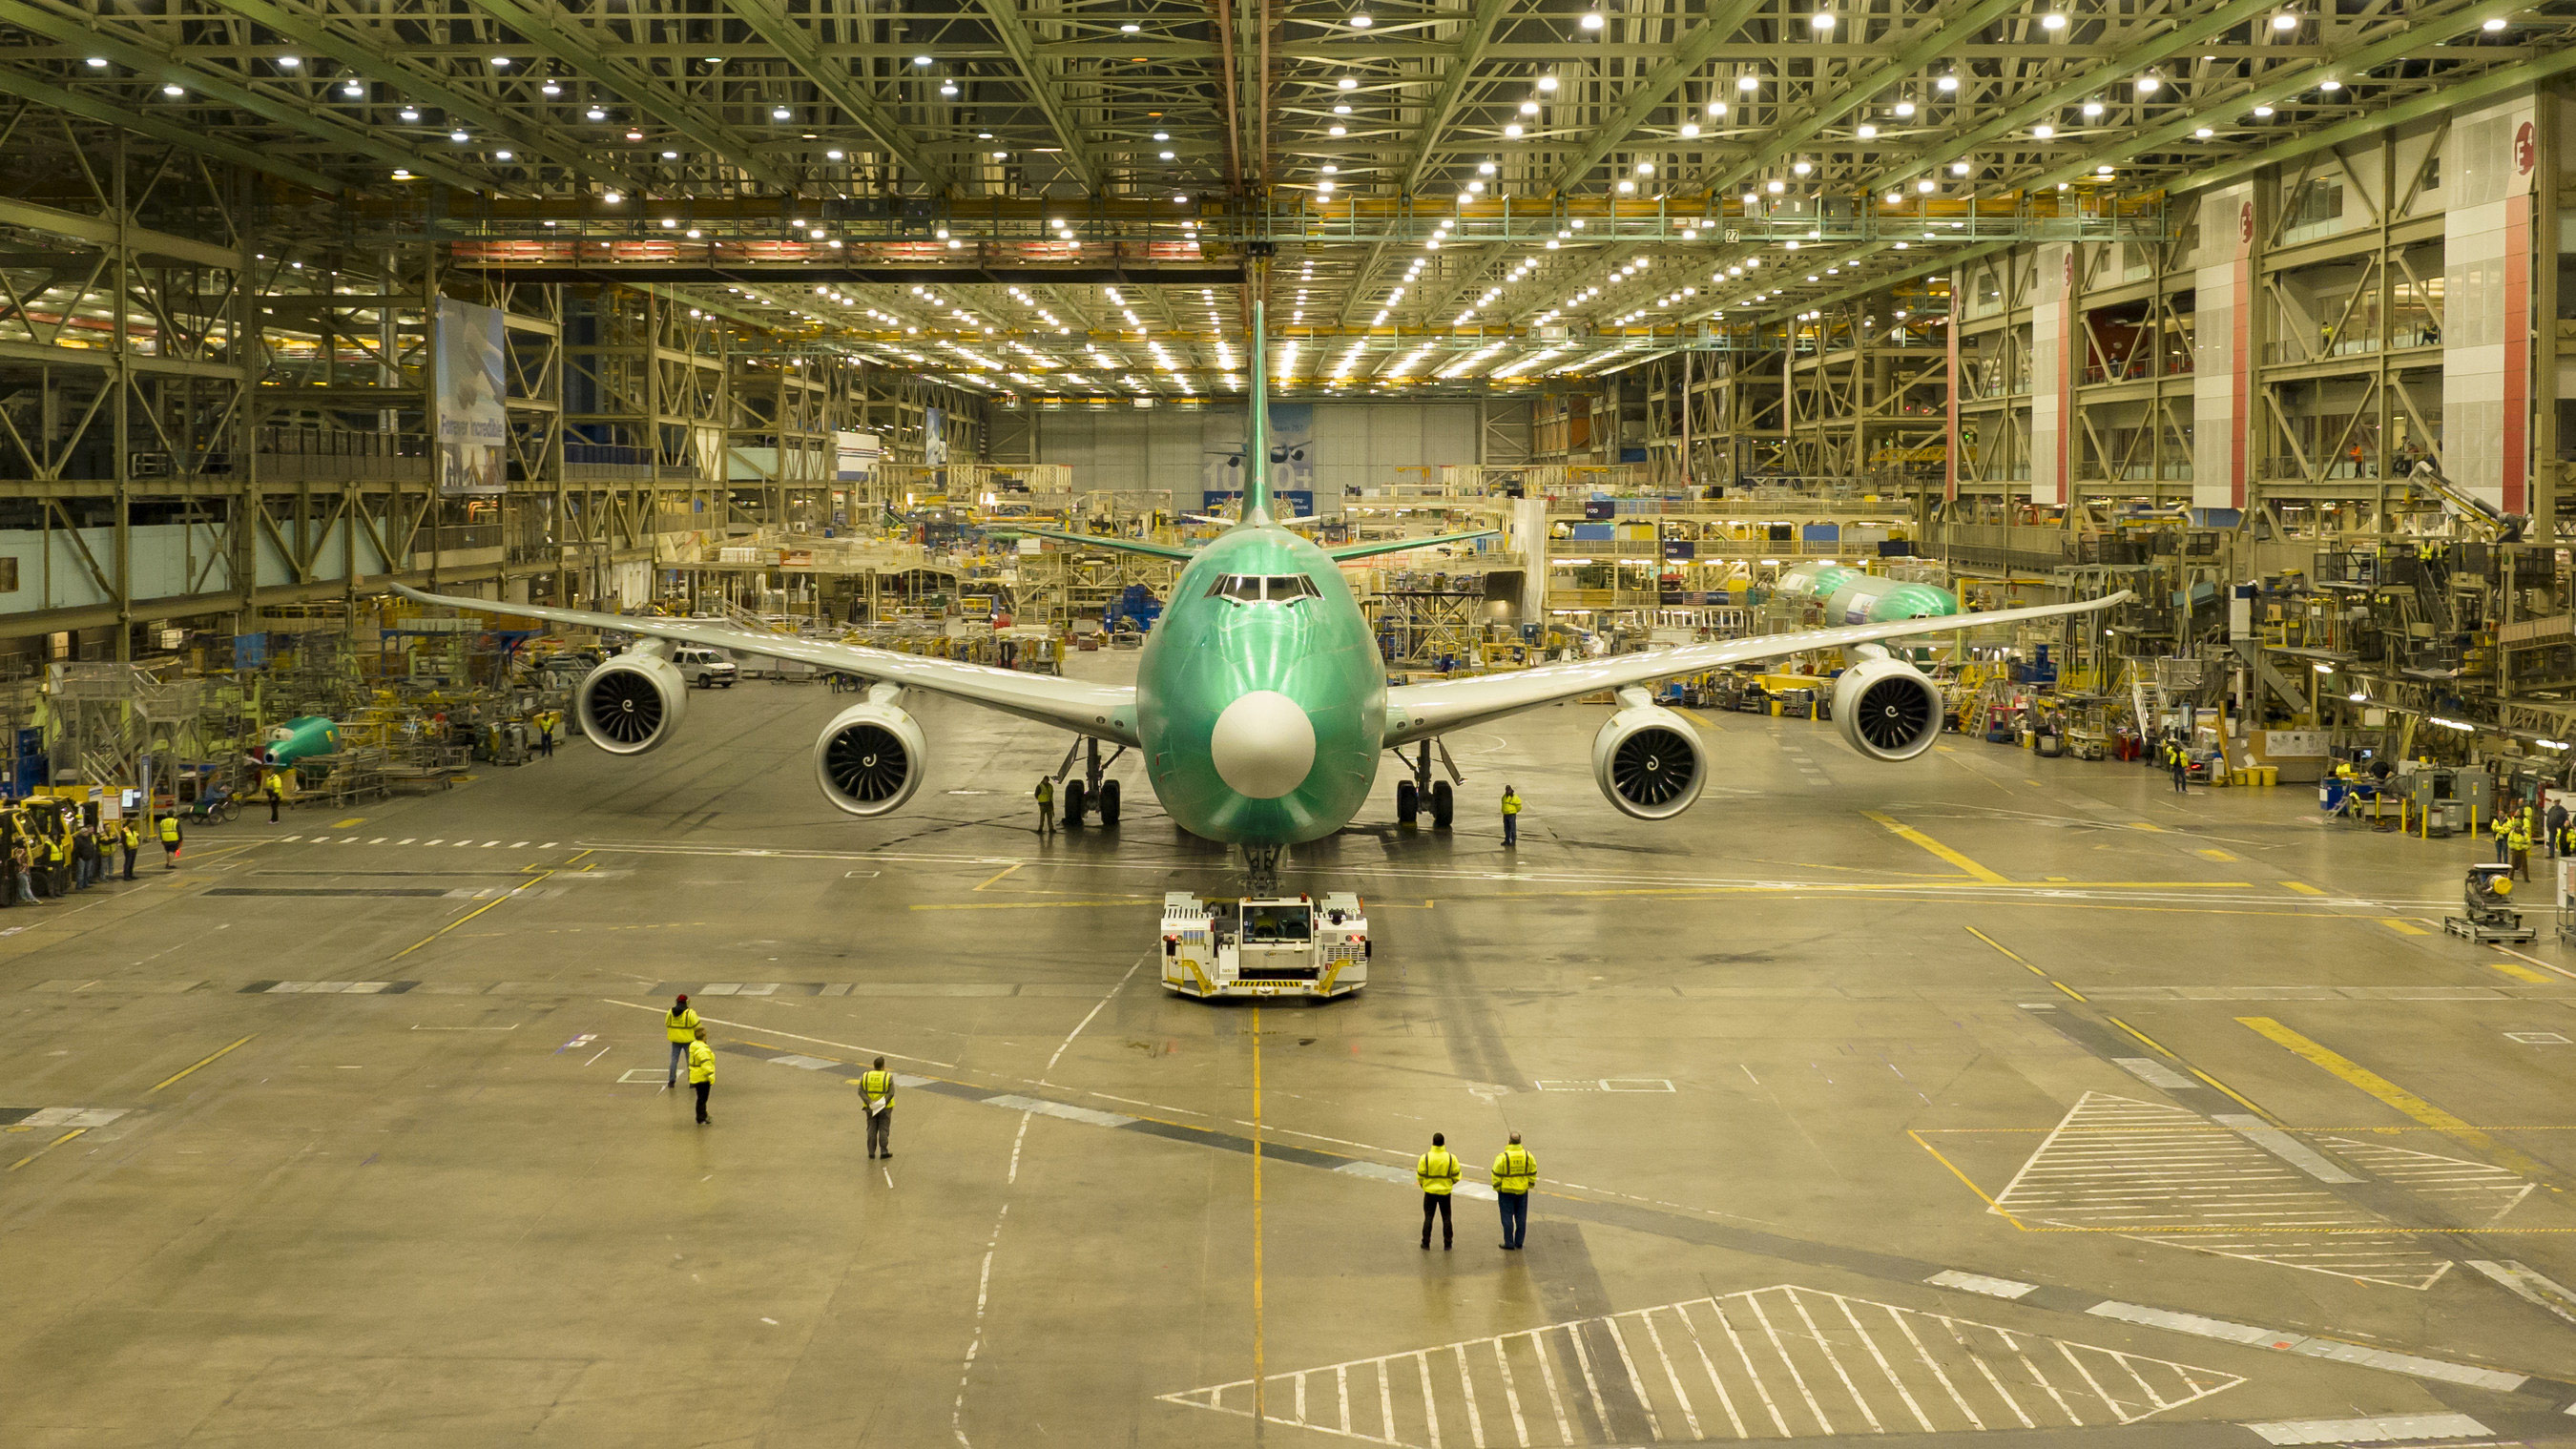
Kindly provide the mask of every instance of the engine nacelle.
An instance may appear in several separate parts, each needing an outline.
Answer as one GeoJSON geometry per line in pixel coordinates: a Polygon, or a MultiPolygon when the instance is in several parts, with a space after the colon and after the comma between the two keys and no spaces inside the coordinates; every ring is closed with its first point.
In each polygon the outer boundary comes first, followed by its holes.
{"type": "Polygon", "coordinates": [[[1930,749],[1942,728],[1945,701],[1936,683],[1908,662],[1881,654],[1847,669],[1836,682],[1832,703],[1833,720],[1848,746],[1868,758],[1902,762],[1930,749]]]}
{"type": "Polygon", "coordinates": [[[1660,706],[1639,705],[1620,710],[1597,732],[1593,749],[1593,768],[1600,789],[1615,807],[1635,819],[1658,820],[1676,816],[1696,801],[1706,781],[1706,758],[1695,730],[1678,715],[1660,706]]]}
{"type": "Polygon", "coordinates": [[[913,716],[889,703],[874,700],[853,706],[834,718],[821,733],[814,751],[818,782],[825,796],[841,810],[863,817],[886,814],[902,806],[916,793],[926,765],[926,745],[920,726],[913,716]]]}
{"type": "Polygon", "coordinates": [[[596,746],[615,755],[638,755],[656,748],[675,732],[685,713],[688,689],[676,667],[657,652],[631,651],[609,658],[585,676],[574,692],[574,718],[596,746]]]}

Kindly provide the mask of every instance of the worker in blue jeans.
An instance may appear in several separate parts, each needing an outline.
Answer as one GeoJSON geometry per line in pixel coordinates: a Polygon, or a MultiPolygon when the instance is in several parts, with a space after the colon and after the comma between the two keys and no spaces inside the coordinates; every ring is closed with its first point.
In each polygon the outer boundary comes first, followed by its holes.
{"type": "Polygon", "coordinates": [[[1505,1250],[1517,1251],[1523,1249],[1527,1228],[1528,1199],[1537,1175],[1534,1158],[1522,1144],[1521,1133],[1513,1132],[1505,1149],[1495,1158],[1491,1171],[1491,1180],[1499,1202],[1503,1240],[1500,1246],[1505,1250]]]}
{"type": "Polygon", "coordinates": [[[1521,810],[1521,801],[1512,785],[1506,784],[1502,793],[1500,805],[1503,828],[1503,844],[1507,847],[1515,847],[1517,842],[1517,817],[1521,810]]]}
{"type": "Polygon", "coordinates": [[[688,1061],[691,1043],[696,1039],[701,1019],[688,1004],[687,994],[679,994],[666,1016],[666,1033],[671,1053],[666,1089],[677,1089],[680,1080],[679,1073],[688,1061]]]}

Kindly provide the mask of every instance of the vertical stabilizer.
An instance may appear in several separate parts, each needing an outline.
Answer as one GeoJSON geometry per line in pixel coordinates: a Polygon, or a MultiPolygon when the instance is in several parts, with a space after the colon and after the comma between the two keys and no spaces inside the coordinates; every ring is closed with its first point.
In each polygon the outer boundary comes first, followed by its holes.
{"type": "Polygon", "coordinates": [[[1243,459],[1243,491],[1238,517],[1242,522],[1265,523],[1271,522],[1269,478],[1271,444],[1267,402],[1267,356],[1264,305],[1256,296],[1252,310],[1250,405],[1243,459]]]}

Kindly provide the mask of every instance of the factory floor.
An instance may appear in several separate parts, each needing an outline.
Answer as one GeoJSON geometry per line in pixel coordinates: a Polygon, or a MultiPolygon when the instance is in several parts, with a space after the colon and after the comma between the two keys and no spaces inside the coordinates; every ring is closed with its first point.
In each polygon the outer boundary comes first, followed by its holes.
{"type": "MultiPolygon", "coordinates": [[[[579,745],[436,796],[194,831],[181,870],[0,917],[0,1439],[11,1445],[615,1444],[1501,1446],[1956,1434],[2003,1445],[2576,1440],[2576,1100],[2576,956],[2556,944],[2476,947],[2440,929],[2481,846],[2321,823],[2311,789],[2172,792],[2163,774],[1953,739],[1909,766],[1866,763],[1809,722],[1701,713],[1717,781],[1685,817],[1650,825],[1614,813],[1588,773],[1601,707],[1565,704],[1448,740],[1468,783],[1456,830],[1393,826],[1389,774],[1368,817],[1292,862],[1292,887],[1363,893],[1377,948],[1367,990],[1335,1003],[1206,1004],[1165,995],[1151,953],[1164,890],[1225,891],[1230,862],[1161,817],[1130,758],[1123,824],[1036,838],[1029,792],[1064,738],[963,705],[927,704],[933,773],[904,814],[857,822],[816,794],[811,742],[848,696],[755,682],[695,698],[675,744],[625,761],[579,745]],[[1542,1171],[1525,1252],[1502,1253],[1491,1198],[1460,1196],[1455,1250],[1423,1250],[1411,1162],[1443,1130],[1476,1179],[1514,1129],[1542,1171]],[[689,991],[719,1051],[711,1128],[664,1086],[663,1008],[689,991]],[[869,1161],[851,1078],[877,1053],[903,1074],[890,1161],[869,1161]],[[1513,852],[1488,804],[1507,781],[1529,802],[1513,852]]],[[[1134,656],[1075,656],[1074,673],[1116,678],[1134,656]]]]}

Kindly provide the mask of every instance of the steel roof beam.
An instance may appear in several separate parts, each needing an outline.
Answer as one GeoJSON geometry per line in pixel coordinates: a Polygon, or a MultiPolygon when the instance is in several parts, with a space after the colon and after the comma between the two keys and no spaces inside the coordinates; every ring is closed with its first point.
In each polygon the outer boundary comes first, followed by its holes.
{"type": "Polygon", "coordinates": [[[1106,190],[1102,169],[1076,117],[1058,89],[1053,74],[1045,68],[1033,38],[1019,12],[1017,0],[977,0],[994,33],[1019,73],[1026,93],[1045,118],[1064,149],[1063,154],[1088,192],[1099,193],[1106,190]]]}
{"type": "Polygon", "coordinates": [[[824,98],[850,116],[871,139],[915,173],[935,195],[946,193],[955,183],[947,167],[930,156],[919,139],[877,99],[853,81],[847,65],[854,47],[836,45],[828,58],[814,34],[768,0],[731,0],[732,11],[819,91],[824,98]]]}
{"type": "Polygon", "coordinates": [[[209,99],[366,156],[415,171],[421,176],[478,192],[497,188],[496,182],[431,159],[424,153],[383,141],[369,132],[327,116],[307,112],[232,80],[191,66],[118,33],[71,20],[21,0],[0,0],[0,19],[65,43],[85,46],[90,54],[102,55],[139,74],[161,76],[209,99]]]}
{"type": "MultiPolygon", "coordinates": [[[[626,100],[713,155],[731,162],[753,179],[792,195],[800,190],[792,178],[750,155],[751,148],[721,128],[707,124],[694,107],[664,91],[658,80],[613,56],[571,24],[562,25],[517,0],[470,0],[470,5],[512,29],[532,45],[550,52],[552,57],[611,85],[626,100]]],[[[19,0],[0,0],[1,5],[19,0]]]]}
{"type": "Polygon", "coordinates": [[[1685,38],[1646,78],[1630,87],[1616,110],[1596,124],[1589,139],[1558,171],[1549,188],[1562,194],[1611,152],[1619,147],[1654,110],[1668,103],[1679,87],[1723,48],[1748,19],[1762,9],[1767,0],[1724,0],[1702,23],[1685,26],[1685,38]]]}
{"type": "Polygon", "coordinates": [[[119,127],[325,193],[338,192],[344,184],[320,172],[259,150],[45,83],[19,73],[0,69],[0,94],[9,94],[101,124],[119,127]]]}
{"type": "Polygon", "coordinates": [[[215,4],[290,39],[311,52],[358,69],[430,101],[526,155],[549,155],[567,168],[596,180],[634,188],[635,177],[594,161],[575,146],[567,147],[551,136],[517,130],[514,121],[490,104],[448,83],[447,77],[421,70],[339,34],[323,24],[264,0],[211,0],[215,4]]]}

